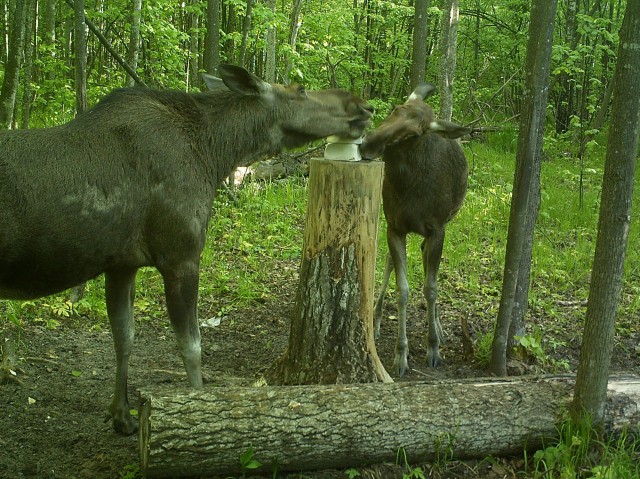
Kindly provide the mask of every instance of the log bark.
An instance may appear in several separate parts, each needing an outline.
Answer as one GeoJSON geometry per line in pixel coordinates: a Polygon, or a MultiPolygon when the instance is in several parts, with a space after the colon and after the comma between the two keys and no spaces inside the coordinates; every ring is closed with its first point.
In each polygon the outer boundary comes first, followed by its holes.
{"type": "Polygon", "coordinates": [[[265,377],[270,384],[325,384],[391,381],[376,352],[373,331],[374,280],[377,236],[380,212],[383,166],[382,162],[332,161],[316,159],[310,162],[309,196],[299,283],[292,320],[288,349],[265,377]]]}
{"type": "MultiPolygon", "coordinates": [[[[149,478],[241,473],[239,458],[250,446],[262,465],[261,472],[310,470],[322,468],[342,468],[394,461],[399,450],[403,449],[410,463],[431,461],[446,454],[448,458],[476,458],[520,454],[525,450],[535,450],[558,436],[558,425],[566,418],[574,385],[574,377],[523,377],[507,379],[490,379],[470,381],[410,382],[378,384],[214,388],[197,391],[156,390],[142,391],[140,402],[140,451],[142,470],[149,478]]],[[[637,429],[640,424],[640,376],[628,376],[610,379],[607,417],[610,434],[630,425],[637,429]]]]}

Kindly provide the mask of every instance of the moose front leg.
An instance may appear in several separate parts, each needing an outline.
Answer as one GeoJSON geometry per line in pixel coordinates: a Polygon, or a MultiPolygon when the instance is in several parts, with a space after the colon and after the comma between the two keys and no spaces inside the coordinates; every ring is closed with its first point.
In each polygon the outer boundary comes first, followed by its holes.
{"type": "Polygon", "coordinates": [[[390,277],[391,272],[393,269],[393,262],[390,254],[387,254],[385,269],[380,292],[375,306],[374,315],[375,320],[374,327],[374,338],[378,339],[380,335],[380,328],[383,312],[384,297],[388,284],[390,277]]]}
{"type": "Polygon", "coordinates": [[[406,330],[406,313],[409,294],[409,286],[407,276],[406,249],[406,236],[398,234],[392,230],[388,228],[387,235],[388,246],[396,276],[398,315],[398,332],[393,369],[397,372],[399,376],[403,376],[408,370],[408,362],[409,348],[406,330]]]}
{"type": "Polygon", "coordinates": [[[135,333],[133,318],[133,305],[135,293],[135,278],[137,269],[132,270],[116,271],[105,273],[105,293],[107,310],[112,332],[116,356],[116,376],[114,396],[109,409],[115,431],[124,435],[130,435],[136,432],[138,427],[130,412],[127,394],[127,383],[129,359],[133,345],[135,333]]]}
{"type": "Polygon", "coordinates": [[[176,335],[180,354],[182,358],[189,382],[192,387],[198,389],[202,388],[203,384],[201,369],[201,339],[197,316],[197,306],[199,277],[198,275],[198,262],[187,262],[174,269],[165,272],[161,271],[164,279],[167,306],[172,326],[176,335]]]}
{"type": "Polygon", "coordinates": [[[428,338],[427,341],[427,364],[431,367],[436,367],[440,365],[441,361],[439,347],[444,341],[442,329],[437,313],[437,277],[442,254],[444,239],[444,229],[434,231],[431,235],[422,242],[422,251],[425,280],[423,292],[427,305],[428,338]]]}

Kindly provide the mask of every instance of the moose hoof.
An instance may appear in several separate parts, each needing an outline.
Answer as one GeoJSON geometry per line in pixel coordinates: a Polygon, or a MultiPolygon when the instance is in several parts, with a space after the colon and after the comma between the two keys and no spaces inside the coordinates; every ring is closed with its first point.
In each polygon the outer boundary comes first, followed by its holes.
{"type": "Polygon", "coordinates": [[[398,374],[398,377],[402,377],[405,375],[409,368],[408,367],[408,361],[407,356],[401,356],[395,358],[393,367],[394,371],[398,374]]]}
{"type": "Polygon", "coordinates": [[[114,420],[113,425],[115,432],[121,435],[125,436],[129,436],[134,434],[138,432],[138,425],[132,418],[130,422],[118,421],[114,420]]]}
{"type": "Polygon", "coordinates": [[[436,351],[430,351],[427,356],[427,365],[432,368],[436,368],[440,366],[442,362],[440,356],[439,351],[435,350],[436,351]]]}
{"type": "Polygon", "coordinates": [[[108,416],[105,420],[105,422],[111,419],[114,421],[112,422],[114,431],[119,435],[128,436],[132,435],[138,432],[138,425],[136,420],[129,414],[121,418],[117,418],[114,416],[108,416]]]}

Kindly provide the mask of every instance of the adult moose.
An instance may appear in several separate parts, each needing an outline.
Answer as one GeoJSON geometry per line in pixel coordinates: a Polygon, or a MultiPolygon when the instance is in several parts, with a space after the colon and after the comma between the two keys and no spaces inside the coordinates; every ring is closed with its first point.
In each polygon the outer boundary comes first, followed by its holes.
{"type": "Polygon", "coordinates": [[[132,434],[138,428],[130,414],[127,396],[127,370],[134,337],[133,306],[136,271],[143,266],[156,266],[163,278],[168,311],[191,387],[202,388],[200,335],[197,318],[199,263],[216,188],[236,165],[334,134],[358,138],[369,124],[373,109],[362,100],[343,90],[306,92],[301,86],[268,84],[240,67],[226,65],[219,67],[224,89],[215,77],[206,77],[212,91],[192,94],[142,89],[123,89],[112,92],[88,112],[62,126],[38,130],[0,132],[0,297],[18,299],[36,298],[58,292],[105,273],[107,310],[114,340],[116,359],[115,394],[110,406],[114,427],[119,433],[132,434]]]}
{"type": "Polygon", "coordinates": [[[403,105],[397,106],[389,116],[370,134],[366,136],[360,148],[362,158],[371,159],[381,155],[384,162],[383,199],[383,208],[387,224],[387,239],[389,249],[381,292],[375,307],[375,335],[379,335],[384,296],[391,270],[395,270],[398,294],[398,336],[395,350],[394,369],[401,377],[408,369],[408,342],[406,334],[406,311],[409,292],[406,268],[406,237],[408,233],[416,233],[424,237],[421,248],[425,279],[423,293],[427,302],[428,338],[428,364],[435,368],[441,361],[439,347],[442,341],[442,330],[436,310],[437,286],[437,275],[442,253],[446,223],[451,220],[461,207],[467,188],[467,162],[463,150],[455,139],[469,133],[470,129],[436,118],[433,111],[423,100],[436,89],[432,84],[420,84],[403,105]]]}

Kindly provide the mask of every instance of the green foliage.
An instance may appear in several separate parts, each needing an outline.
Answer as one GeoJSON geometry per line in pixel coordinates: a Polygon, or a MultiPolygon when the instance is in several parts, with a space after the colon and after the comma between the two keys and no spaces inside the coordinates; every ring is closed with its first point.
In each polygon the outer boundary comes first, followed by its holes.
{"type": "MultiPolygon", "coordinates": [[[[414,7],[412,1],[378,0],[346,2],[338,0],[304,2],[298,19],[295,44],[291,44],[291,16],[294,0],[278,1],[274,12],[267,2],[254,2],[245,55],[245,63],[259,75],[264,75],[267,31],[275,27],[277,79],[304,83],[309,89],[339,86],[389,105],[403,101],[407,93],[413,43],[414,7]]],[[[500,0],[487,4],[473,0],[461,0],[458,27],[457,67],[454,94],[455,118],[462,122],[479,119],[482,125],[511,127],[521,108],[524,61],[531,3],[523,0],[500,0]]],[[[573,145],[575,138],[593,129],[592,120],[600,105],[615,62],[623,1],[619,4],[605,3],[586,11],[578,11],[575,37],[569,38],[564,15],[558,15],[553,53],[554,88],[550,100],[549,115],[556,115],[559,105],[567,102],[560,77],[568,74],[574,87],[572,115],[577,119],[568,134],[573,145]]],[[[199,81],[191,76],[195,70],[204,71],[203,57],[207,27],[205,2],[170,2],[151,0],[143,3],[140,27],[140,56],[137,72],[149,86],[182,89],[198,87],[199,81]]],[[[75,116],[74,67],[72,49],[72,10],[62,3],[56,11],[56,41],[51,44],[40,38],[30,40],[35,44],[32,125],[37,127],[64,123],[75,116]]],[[[86,5],[87,16],[103,34],[111,46],[121,57],[126,58],[130,48],[131,2],[115,0],[101,5],[86,5]]],[[[123,85],[126,74],[92,33],[88,33],[87,53],[88,103],[92,105],[107,92],[123,85]]],[[[247,4],[245,0],[225,1],[220,11],[220,62],[238,63],[247,4]]],[[[430,7],[427,21],[430,33],[428,41],[429,57],[425,73],[425,80],[436,83],[439,72],[441,5],[435,4],[430,7]]]]}
{"type": "Polygon", "coordinates": [[[617,438],[608,442],[603,442],[598,439],[590,424],[577,425],[568,419],[560,426],[558,443],[544,448],[536,452],[533,459],[535,478],[561,478],[590,477],[606,479],[623,478],[636,478],[640,476],[640,443],[625,431],[617,438]]]}
{"type": "Polygon", "coordinates": [[[361,476],[360,472],[358,470],[351,468],[348,469],[344,471],[348,479],[354,479],[361,476]]]}
{"type": "Polygon", "coordinates": [[[242,453],[239,459],[241,471],[244,477],[247,472],[261,468],[262,464],[254,458],[254,450],[250,445],[243,454],[242,453]]]}
{"type": "Polygon", "coordinates": [[[409,463],[405,449],[401,447],[397,452],[396,457],[396,464],[404,467],[405,471],[403,472],[402,479],[427,479],[423,469],[420,467],[412,467],[409,463]]]}
{"type": "Polygon", "coordinates": [[[119,479],[138,479],[142,477],[142,474],[138,465],[134,464],[129,465],[125,466],[119,475],[119,479]]]}
{"type": "MultiPolygon", "coordinates": [[[[526,355],[534,360],[539,367],[548,372],[567,372],[570,368],[569,363],[563,359],[555,359],[546,352],[543,346],[543,332],[538,328],[534,328],[533,334],[515,338],[526,355]]],[[[567,346],[564,342],[551,339],[547,341],[552,345],[554,350],[561,346],[567,346]]]]}
{"type": "Polygon", "coordinates": [[[477,340],[475,347],[474,354],[474,360],[479,366],[483,368],[488,366],[491,358],[492,345],[493,339],[493,333],[485,333],[480,336],[477,340]]]}

